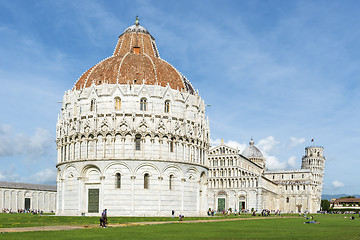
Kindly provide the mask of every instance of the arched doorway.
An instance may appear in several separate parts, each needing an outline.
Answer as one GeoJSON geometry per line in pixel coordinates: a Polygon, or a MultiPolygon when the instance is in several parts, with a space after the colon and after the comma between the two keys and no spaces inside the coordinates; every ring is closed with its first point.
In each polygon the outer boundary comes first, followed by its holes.
{"type": "Polygon", "coordinates": [[[217,196],[217,210],[218,212],[222,212],[222,211],[226,210],[226,193],[222,191],[220,191],[217,196]]]}

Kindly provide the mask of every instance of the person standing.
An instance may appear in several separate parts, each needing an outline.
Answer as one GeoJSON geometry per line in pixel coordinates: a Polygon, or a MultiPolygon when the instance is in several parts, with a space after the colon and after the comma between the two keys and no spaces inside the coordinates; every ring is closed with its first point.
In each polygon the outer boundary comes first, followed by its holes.
{"type": "Polygon", "coordinates": [[[174,218],[175,212],[176,211],[172,210],[172,218],[174,218]]]}
{"type": "Polygon", "coordinates": [[[103,210],[103,211],[101,215],[100,222],[100,227],[106,228],[104,227],[106,227],[107,219],[107,209],[103,210]]]}

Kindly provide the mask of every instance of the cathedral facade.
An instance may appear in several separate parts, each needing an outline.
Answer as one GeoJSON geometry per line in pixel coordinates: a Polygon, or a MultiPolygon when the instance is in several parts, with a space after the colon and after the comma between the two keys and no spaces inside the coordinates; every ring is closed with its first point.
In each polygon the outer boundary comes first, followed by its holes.
{"type": "Polygon", "coordinates": [[[210,149],[209,154],[208,200],[209,208],[221,211],[229,209],[240,211],[261,211],[264,209],[273,211],[290,212],[308,212],[313,213],[320,210],[321,199],[325,162],[325,158],[323,154],[323,148],[314,146],[305,148],[305,154],[302,159],[302,164],[301,169],[293,170],[266,170],[266,160],[262,153],[254,144],[253,140],[251,140],[248,147],[241,153],[236,149],[230,147],[223,144],[210,149]]]}
{"type": "Polygon", "coordinates": [[[175,68],[160,57],[154,38],[137,20],[135,24],[124,31],[120,36],[112,56],[98,63],[82,75],[71,90],[67,91],[63,98],[63,104],[57,123],[57,215],[98,215],[105,207],[112,215],[145,216],[157,216],[168,215],[174,210],[188,216],[205,214],[207,209],[207,199],[206,186],[208,169],[206,165],[210,134],[208,121],[205,117],[205,103],[186,78],[175,68]]]}

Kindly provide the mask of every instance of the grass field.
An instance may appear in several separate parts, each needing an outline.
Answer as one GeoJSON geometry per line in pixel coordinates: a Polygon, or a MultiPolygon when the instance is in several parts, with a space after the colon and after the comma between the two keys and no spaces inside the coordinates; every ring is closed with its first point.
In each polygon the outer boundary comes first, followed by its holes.
{"type": "MultiPolygon", "coordinates": [[[[72,217],[49,215],[45,215],[19,214],[6,214],[0,213],[0,228],[30,227],[37,226],[45,226],[68,225],[86,225],[99,224],[99,217],[72,217]]],[[[170,217],[109,217],[109,223],[118,223],[141,222],[178,221],[177,217],[173,219],[170,217]]],[[[199,220],[218,219],[223,217],[218,216],[216,217],[190,217],[184,219],[186,220],[199,220]]],[[[232,215],[226,218],[251,218],[251,214],[242,214],[237,216],[232,215]]],[[[290,216],[289,214],[283,216],[290,216]]]]}
{"type": "MultiPolygon", "coordinates": [[[[322,222],[319,224],[303,224],[305,218],[286,218],[247,220],[220,222],[194,223],[182,223],[176,222],[168,224],[139,226],[105,228],[96,228],[79,230],[44,232],[6,233],[0,234],[0,239],[143,239],[212,239],[309,239],[360,239],[360,220],[357,216],[355,220],[345,219],[343,215],[315,215],[316,220],[322,222]]],[[[136,221],[145,221],[149,220],[154,221],[158,221],[163,218],[132,218],[136,221]]],[[[66,221],[72,221],[80,218],[69,217],[66,221]]],[[[123,219],[125,223],[129,218],[116,218],[120,221],[123,219]]],[[[96,220],[91,218],[83,218],[90,222],[96,220]]],[[[1,220],[5,220],[6,217],[1,216],[1,220]]],[[[58,217],[49,216],[49,219],[58,217]]],[[[162,219],[170,220],[167,217],[162,219]]],[[[23,220],[27,219],[25,215],[23,220]]]]}

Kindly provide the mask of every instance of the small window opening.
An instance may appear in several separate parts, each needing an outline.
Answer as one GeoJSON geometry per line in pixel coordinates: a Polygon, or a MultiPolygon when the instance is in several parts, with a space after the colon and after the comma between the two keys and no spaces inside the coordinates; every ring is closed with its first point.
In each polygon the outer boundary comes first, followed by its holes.
{"type": "Polygon", "coordinates": [[[149,180],[150,176],[147,172],[144,176],[144,189],[149,189],[149,180]]]}
{"type": "Polygon", "coordinates": [[[289,203],[289,197],[287,197],[286,200],[287,203],[289,203]]]}
{"type": "Polygon", "coordinates": [[[120,189],[121,187],[121,177],[120,173],[116,173],[116,188],[120,189]]]}
{"type": "Polygon", "coordinates": [[[133,53],[136,54],[140,54],[140,47],[134,47],[133,49],[133,53]]]}
{"type": "Polygon", "coordinates": [[[92,99],[90,105],[90,111],[94,111],[95,109],[95,99],[92,99]]]}
{"type": "Polygon", "coordinates": [[[140,101],[140,110],[142,111],[146,111],[147,109],[147,102],[146,98],[142,98],[140,101]]]}
{"type": "Polygon", "coordinates": [[[141,135],[139,134],[138,133],[135,137],[135,149],[137,150],[141,150],[141,135]]]}
{"type": "Polygon", "coordinates": [[[175,141],[171,140],[170,145],[170,152],[173,152],[174,150],[174,142],[175,141]]]}
{"type": "Polygon", "coordinates": [[[170,101],[166,100],[168,101],[165,101],[164,111],[165,113],[169,113],[170,105],[170,101]]]}
{"type": "Polygon", "coordinates": [[[169,180],[169,190],[173,190],[173,182],[174,176],[172,175],[170,175],[169,180]]]}
{"type": "Polygon", "coordinates": [[[121,99],[118,97],[116,97],[115,100],[115,110],[121,110],[121,99]]]}

